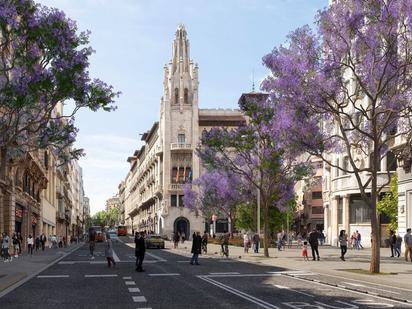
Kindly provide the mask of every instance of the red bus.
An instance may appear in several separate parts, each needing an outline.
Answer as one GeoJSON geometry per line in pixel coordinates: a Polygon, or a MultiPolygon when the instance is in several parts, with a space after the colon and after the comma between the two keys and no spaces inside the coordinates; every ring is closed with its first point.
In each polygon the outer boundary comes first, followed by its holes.
{"type": "Polygon", "coordinates": [[[120,236],[126,236],[127,234],[127,227],[125,226],[118,226],[117,231],[117,235],[120,236]]]}

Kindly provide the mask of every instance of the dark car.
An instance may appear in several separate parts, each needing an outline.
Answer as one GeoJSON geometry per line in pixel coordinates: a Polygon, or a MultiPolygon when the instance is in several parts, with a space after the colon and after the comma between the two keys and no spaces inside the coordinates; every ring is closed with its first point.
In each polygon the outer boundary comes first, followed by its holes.
{"type": "Polygon", "coordinates": [[[164,249],[165,247],[165,242],[160,235],[156,235],[150,234],[146,236],[146,248],[157,248],[164,249]]]}

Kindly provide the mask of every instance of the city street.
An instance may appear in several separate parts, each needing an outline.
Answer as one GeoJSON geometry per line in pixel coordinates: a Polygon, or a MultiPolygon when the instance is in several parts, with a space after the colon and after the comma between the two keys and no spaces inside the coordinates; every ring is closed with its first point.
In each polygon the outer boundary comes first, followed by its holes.
{"type": "Polygon", "coordinates": [[[355,281],[335,280],[335,283],[352,284],[353,291],[341,286],[324,285],[323,275],[306,271],[289,270],[277,267],[242,262],[236,259],[225,259],[212,255],[200,258],[201,266],[189,265],[189,257],[178,254],[171,249],[159,250],[148,250],[144,264],[145,273],[135,273],[133,244],[130,238],[126,237],[114,245],[115,257],[117,264],[115,268],[108,268],[104,256],[104,243],[98,243],[96,247],[96,258],[90,261],[86,244],[0,299],[1,308],[170,308],[345,308],[412,308],[412,297],[406,289],[373,286],[368,290],[375,293],[377,288],[388,291],[391,295],[410,299],[411,303],[403,303],[374,295],[367,295],[355,290],[362,285],[355,281]]]}

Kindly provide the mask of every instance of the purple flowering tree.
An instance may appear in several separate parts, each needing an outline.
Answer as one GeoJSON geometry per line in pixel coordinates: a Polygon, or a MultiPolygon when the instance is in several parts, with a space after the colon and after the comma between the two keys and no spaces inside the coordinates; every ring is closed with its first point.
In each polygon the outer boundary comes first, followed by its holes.
{"type": "Polygon", "coordinates": [[[52,148],[63,162],[69,158],[76,158],[82,155],[82,150],[72,148],[78,130],[74,125],[74,116],[79,109],[86,108],[96,111],[100,109],[110,111],[114,109],[114,100],[118,93],[114,92],[112,87],[100,80],[91,78],[88,71],[89,57],[94,51],[88,45],[89,32],[79,33],[75,22],[66,17],[62,11],[39,5],[31,0],[10,0],[1,2],[0,7],[0,144],[1,169],[0,176],[3,180],[6,172],[6,164],[16,160],[32,150],[52,148]],[[63,114],[62,104],[67,101],[69,102],[63,114]]]}
{"type": "Polygon", "coordinates": [[[247,124],[243,124],[236,128],[213,128],[209,131],[204,131],[201,140],[201,144],[198,150],[198,154],[206,168],[213,171],[235,174],[250,188],[260,193],[260,202],[263,213],[264,247],[264,256],[269,257],[268,249],[270,244],[269,221],[269,208],[275,207],[282,211],[286,211],[294,198],[294,184],[307,173],[306,165],[295,161],[297,153],[293,148],[286,148],[287,144],[282,142],[282,137],[278,135],[277,124],[277,118],[271,103],[267,101],[267,94],[257,93],[243,94],[239,101],[240,108],[248,119],[247,124]]]}
{"type": "Polygon", "coordinates": [[[251,191],[247,183],[237,174],[222,170],[211,170],[205,172],[198,178],[194,180],[192,184],[185,187],[185,192],[183,200],[185,207],[192,209],[200,210],[205,218],[210,218],[214,214],[223,216],[229,219],[229,233],[231,234],[235,220],[236,208],[239,204],[245,202],[249,196],[251,191]]]}
{"type": "Polygon", "coordinates": [[[272,73],[262,84],[262,89],[268,91],[272,100],[278,103],[274,109],[283,115],[279,127],[288,142],[298,149],[317,156],[334,169],[352,176],[356,180],[362,198],[371,209],[372,247],[372,255],[370,272],[380,272],[380,233],[379,218],[375,207],[381,191],[389,185],[392,167],[385,173],[380,172],[381,160],[394,161],[396,157],[404,162],[405,167],[410,168],[411,162],[411,132],[412,64],[412,2],[397,0],[378,0],[372,1],[352,0],[350,1],[336,1],[317,15],[316,29],[312,31],[307,25],[289,34],[287,45],[276,48],[262,60],[272,73]],[[338,164],[331,154],[344,154],[344,161],[338,164]]]}

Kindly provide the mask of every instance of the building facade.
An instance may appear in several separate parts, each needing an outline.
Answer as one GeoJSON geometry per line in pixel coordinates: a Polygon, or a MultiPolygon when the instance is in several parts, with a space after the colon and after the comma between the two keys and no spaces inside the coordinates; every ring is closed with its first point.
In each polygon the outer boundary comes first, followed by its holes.
{"type": "Polygon", "coordinates": [[[199,88],[198,67],[190,58],[190,48],[185,27],[181,24],[176,32],[172,48],[172,60],[164,67],[163,94],[160,101],[160,117],[147,132],[142,135],[143,146],[128,158],[130,169],[124,181],[124,192],[125,224],[128,228],[129,233],[140,230],[145,230],[169,236],[173,233],[185,234],[187,238],[195,231],[203,231],[209,222],[209,218],[203,218],[201,214],[196,211],[184,207],[183,202],[184,188],[200,175],[201,171],[200,161],[195,152],[202,132],[216,126],[232,127],[237,126],[245,121],[239,110],[212,109],[199,109],[198,92],[199,88]]]}

